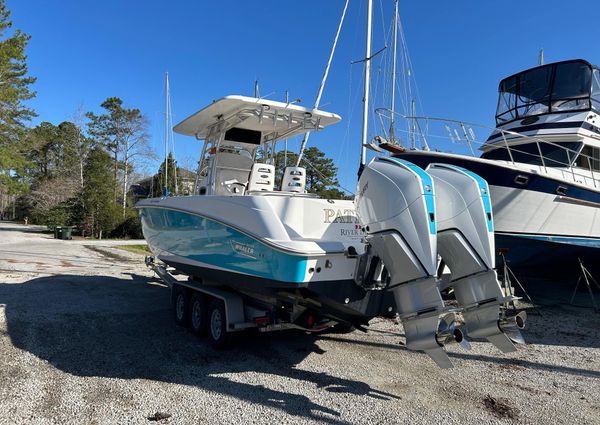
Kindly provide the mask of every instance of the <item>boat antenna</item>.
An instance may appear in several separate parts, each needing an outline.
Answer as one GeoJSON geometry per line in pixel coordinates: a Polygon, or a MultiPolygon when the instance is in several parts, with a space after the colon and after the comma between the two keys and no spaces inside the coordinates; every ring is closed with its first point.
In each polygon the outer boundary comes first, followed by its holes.
{"type": "Polygon", "coordinates": [[[394,0],[394,17],[393,21],[394,25],[393,38],[393,51],[392,74],[392,87],[391,96],[390,119],[390,131],[389,129],[390,142],[394,144],[396,143],[395,138],[395,133],[394,128],[395,122],[395,91],[397,51],[397,40],[398,18],[398,0],[394,0]]]}
{"type": "MultiPolygon", "coordinates": [[[[322,95],[328,75],[330,67],[337,44],[340,33],[342,28],[349,2],[349,0],[346,0],[344,7],[332,47],[317,94],[313,109],[318,109],[322,95]]],[[[310,136],[310,131],[304,134],[296,164],[296,168],[299,166],[307,143],[310,136]]]]}
{"type": "Polygon", "coordinates": [[[165,158],[164,181],[164,196],[167,197],[169,196],[168,187],[168,150],[169,130],[168,126],[169,114],[169,99],[168,101],[169,86],[168,71],[165,74],[165,135],[165,158]]]}
{"type": "Polygon", "coordinates": [[[366,146],[368,142],[367,138],[368,126],[369,101],[370,79],[371,46],[372,24],[372,0],[368,0],[367,7],[367,18],[365,59],[364,78],[363,108],[362,131],[361,153],[359,171],[358,170],[359,177],[366,164],[366,146]]]}
{"type": "Polygon", "coordinates": [[[544,52],[542,47],[539,52],[539,64],[540,66],[544,64],[544,52]]]}
{"type": "Polygon", "coordinates": [[[413,96],[411,99],[411,147],[414,151],[416,148],[416,142],[415,138],[416,134],[416,115],[415,100],[413,96]]]}
{"type": "Polygon", "coordinates": [[[254,91],[254,97],[256,98],[260,98],[259,88],[259,84],[258,79],[255,80],[254,91]]]}
{"type": "Polygon", "coordinates": [[[169,131],[169,134],[171,142],[171,150],[172,158],[174,166],[173,173],[174,187],[175,195],[177,196],[179,195],[178,190],[178,183],[177,166],[175,158],[175,144],[173,128],[173,116],[171,103],[170,92],[170,82],[167,86],[167,92],[168,114],[168,119],[167,123],[169,131]]]}

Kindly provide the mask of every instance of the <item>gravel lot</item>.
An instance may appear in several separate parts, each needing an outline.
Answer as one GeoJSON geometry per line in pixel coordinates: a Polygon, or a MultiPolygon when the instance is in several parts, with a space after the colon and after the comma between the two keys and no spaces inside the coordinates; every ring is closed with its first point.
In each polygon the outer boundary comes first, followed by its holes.
{"type": "MultiPolygon", "coordinates": [[[[401,328],[391,320],[375,319],[369,333],[313,336],[295,332],[245,335],[231,351],[219,352],[174,324],[169,307],[169,291],[144,266],[142,256],[110,248],[111,242],[59,241],[34,228],[0,221],[0,423],[58,423],[97,424],[154,423],[150,420],[176,424],[215,423],[295,423],[360,424],[394,423],[429,424],[535,423],[582,424],[600,423],[600,315],[589,308],[574,307],[560,301],[569,298],[571,287],[554,291],[552,297],[531,291],[537,301],[543,301],[542,316],[530,310],[528,326],[524,334],[528,343],[512,355],[503,355],[486,343],[475,343],[469,353],[456,346],[449,348],[455,369],[441,371],[423,354],[407,351],[402,344],[401,328]],[[166,419],[154,416],[158,412],[168,414],[166,419]]],[[[590,303],[584,292],[580,294],[579,303],[590,303]]]]}

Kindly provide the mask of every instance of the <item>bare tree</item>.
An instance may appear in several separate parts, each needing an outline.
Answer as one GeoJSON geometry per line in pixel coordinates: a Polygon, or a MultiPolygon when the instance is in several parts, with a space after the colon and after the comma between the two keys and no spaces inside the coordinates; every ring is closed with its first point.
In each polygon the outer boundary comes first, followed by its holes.
{"type": "MultiPolygon", "coordinates": [[[[98,116],[90,112],[86,114],[89,120],[88,126],[91,135],[95,136],[102,145],[113,155],[115,181],[118,181],[119,170],[122,170],[122,199],[123,217],[126,212],[127,190],[130,183],[128,178],[135,160],[139,157],[148,157],[154,155],[148,145],[148,121],[139,109],[127,109],[123,107],[123,101],[116,97],[105,99],[101,105],[108,113],[98,116]]],[[[116,184],[114,190],[116,199],[118,190],[116,184]]]]}

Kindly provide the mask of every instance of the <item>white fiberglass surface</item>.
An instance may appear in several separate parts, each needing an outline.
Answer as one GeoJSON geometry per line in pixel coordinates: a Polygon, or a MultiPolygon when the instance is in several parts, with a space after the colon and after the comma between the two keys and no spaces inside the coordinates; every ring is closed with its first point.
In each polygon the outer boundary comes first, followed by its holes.
{"type": "Polygon", "coordinates": [[[351,201],[328,201],[323,199],[300,196],[277,196],[262,195],[258,196],[207,196],[177,197],[162,199],[151,199],[140,202],[138,206],[148,205],[158,207],[175,209],[187,212],[223,223],[256,238],[272,244],[286,250],[305,253],[322,254],[328,252],[340,252],[349,246],[353,246],[360,252],[362,244],[360,242],[361,234],[354,212],[354,207],[351,201]]]}
{"type": "Polygon", "coordinates": [[[494,186],[490,187],[494,219],[495,232],[513,232],[537,234],[600,237],[600,207],[573,202],[556,195],[523,189],[494,186]]]}

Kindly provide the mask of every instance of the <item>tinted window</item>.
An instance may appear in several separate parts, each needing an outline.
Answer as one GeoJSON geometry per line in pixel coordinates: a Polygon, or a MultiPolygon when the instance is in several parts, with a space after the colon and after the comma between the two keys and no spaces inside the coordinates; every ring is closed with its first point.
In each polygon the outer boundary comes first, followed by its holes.
{"type": "Polygon", "coordinates": [[[593,73],[592,80],[592,105],[595,109],[600,111],[600,70],[596,69],[595,68],[593,73]]]}
{"type": "Polygon", "coordinates": [[[553,99],[560,99],[580,97],[588,95],[590,90],[591,70],[587,64],[575,62],[573,63],[567,63],[556,66],[555,80],[553,86],[552,95],[553,99]]]}

